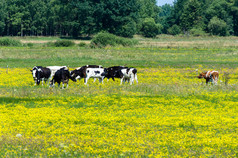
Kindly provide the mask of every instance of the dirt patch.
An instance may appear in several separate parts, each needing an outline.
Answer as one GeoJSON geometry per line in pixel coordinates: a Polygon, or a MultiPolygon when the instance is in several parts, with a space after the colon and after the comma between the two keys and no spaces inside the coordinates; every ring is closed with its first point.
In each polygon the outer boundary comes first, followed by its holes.
{"type": "MultiPolygon", "coordinates": [[[[50,42],[56,42],[56,40],[20,40],[22,44],[23,43],[31,43],[40,44],[44,44],[50,42]]],[[[86,43],[87,44],[91,43],[90,42],[90,41],[75,40],[71,40],[75,43],[78,44],[82,42],[86,43]]]]}
{"type": "Polygon", "coordinates": [[[178,41],[164,42],[144,41],[140,41],[141,45],[138,47],[142,46],[142,47],[146,46],[146,47],[150,46],[161,47],[189,47],[200,46],[198,47],[205,46],[203,47],[212,46],[219,46],[219,47],[223,46],[227,47],[232,46],[238,46],[238,41],[178,41]]]}

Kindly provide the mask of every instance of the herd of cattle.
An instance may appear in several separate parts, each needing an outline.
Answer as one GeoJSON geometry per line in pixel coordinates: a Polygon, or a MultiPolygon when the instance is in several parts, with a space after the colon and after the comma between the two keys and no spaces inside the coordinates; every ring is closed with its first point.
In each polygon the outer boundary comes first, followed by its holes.
{"type": "MultiPolygon", "coordinates": [[[[84,65],[86,66],[79,67],[72,71],[69,71],[67,66],[49,66],[45,67],[39,66],[34,66],[32,70],[31,70],[35,84],[39,85],[41,81],[43,86],[43,81],[48,81],[48,84],[50,81],[50,87],[54,86],[55,83],[58,83],[58,86],[60,86],[61,82],[63,83],[62,88],[64,88],[64,84],[67,84],[67,88],[68,86],[69,79],[70,79],[75,82],[84,78],[84,84],[87,84],[89,78],[94,78],[94,82],[96,78],[98,78],[100,83],[103,83],[103,79],[106,78],[108,79],[112,78],[114,82],[116,77],[121,79],[121,84],[126,82],[127,81],[131,83],[132,85],[135,80],[138,84],[137,73],[137,69],[123,66],[116,66],[105,68],[99,65],[84,65]]],[[[219,75],[218,71],[205,71],[207,72],[203,72],[197,77],[206,79],[206,83],[208,84],[210,82],[214,84],[217,84],[219,76],[219,75]]]]}
{"type": "Polygon", "coordinates": [[[31,70],[35,84],[39,85],[41,81],[43,86],[43,81],[48,81],[48,84],[50,81],[50,87],[54,86],[55,82],[56,84],[57,82],[59,87],[62,82],[62,88],[64,88],[64,84],[67,84],[67,88],[68,86],[69,79],[70,79],[75,82],[80,79],[84,78],[84,83],[87,84],[89,78],[94,78],[94,79],[98,78],[100,83],[103,83],[103,79],[106,78],[110,79],[111,78],[115,81],[114,77],[115,78],[120,78],[121,80],[121,84],[126,81],[130,82],[131,85],[134,81],[135,79],[138,84],[137,73],[137,69],[123,66],[116,66],[105,68],[99,65],[87,65],[80,67],[70,72],[67,66],[49,66],[45,67],[39,66],[34,66],[32,70],[31,70]]]}

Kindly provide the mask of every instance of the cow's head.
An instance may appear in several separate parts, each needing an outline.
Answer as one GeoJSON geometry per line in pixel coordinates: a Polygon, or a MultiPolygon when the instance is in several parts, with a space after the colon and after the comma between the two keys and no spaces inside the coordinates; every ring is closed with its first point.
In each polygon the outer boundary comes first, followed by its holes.
{"type": "Polygon", "coordinates": [[[105,77],[109,78],[107,79],[115,77],[115,70],[112,69],[114,68],[108,68],[107,70],[107,74],[105,74],[105,77]]]}
{"type": "Polygon", "coordinates": [[[70,72],[70,79],[75,82],[78,80],[76,79],[80,79],[82,75],[82,72],[80,70],[76,69],[70,72]]]}
{"type": "MultiPolygon", "coordinates": [[[[35,72],[35,76],[37,83],[38,86],[40,84],[40,80],[42,75],[42,69],[40,68],[38,69],[36,69],[35,72]]],[[[34,71],[34,70],[33,69],[33,71],[34,71]]],[[[34,77],[34,76],[33,75],[33,77],[34,77]]]]}
{"type": "Polygon", "coordinates": [[[100,75],[102,76],[106,76],[104,77],[108,76],[108,68],[104,68],[104,70],[102,74],[100,75]]]}
{"type": "Polygon", "coordinates": [[[197,76],[199,79],[204,78],[206,77],[206,73],[208,72],[203,72],[198,75],[200,76],[197,76]]]}

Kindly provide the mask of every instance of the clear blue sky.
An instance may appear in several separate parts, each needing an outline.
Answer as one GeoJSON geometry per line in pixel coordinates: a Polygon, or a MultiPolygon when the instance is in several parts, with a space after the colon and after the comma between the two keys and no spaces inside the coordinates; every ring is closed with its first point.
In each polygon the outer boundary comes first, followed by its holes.
{"type": "Polygon", "coordinates": [[[160,6],[161,6],[167,3],[168,4],[173,4],[174,0],[157,0],[157,5],[160,6]]]}

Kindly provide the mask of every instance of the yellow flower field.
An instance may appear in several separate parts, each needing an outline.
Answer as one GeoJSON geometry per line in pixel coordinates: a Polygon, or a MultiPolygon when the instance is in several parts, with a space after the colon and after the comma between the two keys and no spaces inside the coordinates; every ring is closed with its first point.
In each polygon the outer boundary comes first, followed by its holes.
{"type": "Polygon", "coordinates": [[[124,157],[229,157],[238,157],[238,151],[238,104],[237,81],[238,69],[220,70],[220,78],[218,86],[205,85],[205,80],[201,80],[196,77],[201,70],[189,68],[138,68],[138,74],[139,84],[129,85],[130,84],[120,85],[119,79],[115,82],[104,80],[104,84],[100,85],[96,82],[90,81],[88,86],[83,85],[83,81],[74,83],[70,80],[69,89],[49,88],[47,84],[35,86],[29,69],[13,68],[11,69],[0,69],[0,153],[1,157],[124,157]],[[229,73],[229,81],[224,77],[224,72],[229,73]]]}

